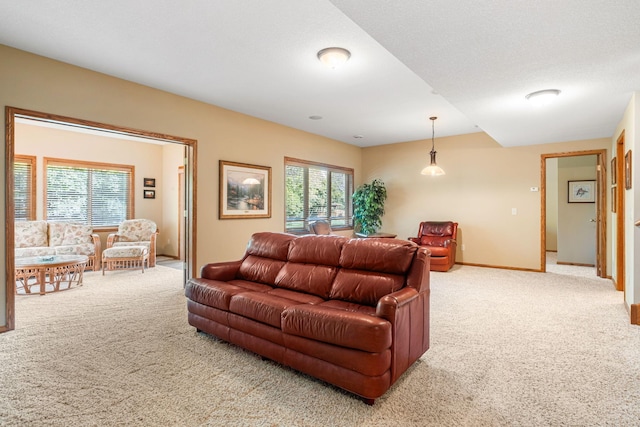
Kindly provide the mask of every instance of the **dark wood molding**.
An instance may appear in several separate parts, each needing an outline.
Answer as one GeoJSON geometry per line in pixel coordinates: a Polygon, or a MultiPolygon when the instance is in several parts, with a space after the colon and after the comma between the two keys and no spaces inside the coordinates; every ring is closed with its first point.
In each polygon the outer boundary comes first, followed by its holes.
{"type": "Polygon", "coordinates": [[[640,325],[640,303],[636,304],[631,304],[630,307],[630,323],[636,325],[640,325]]]}

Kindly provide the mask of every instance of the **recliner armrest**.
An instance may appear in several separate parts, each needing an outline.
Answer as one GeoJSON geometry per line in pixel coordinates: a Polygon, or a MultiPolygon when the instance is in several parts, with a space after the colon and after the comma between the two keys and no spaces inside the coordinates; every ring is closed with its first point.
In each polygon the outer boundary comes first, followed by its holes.
{"type": "Polygon", "coordinates": [[[421,239],[418,237],[409,237],[408,240],[419,245],[420,245],[420,243],[421,239]]]}

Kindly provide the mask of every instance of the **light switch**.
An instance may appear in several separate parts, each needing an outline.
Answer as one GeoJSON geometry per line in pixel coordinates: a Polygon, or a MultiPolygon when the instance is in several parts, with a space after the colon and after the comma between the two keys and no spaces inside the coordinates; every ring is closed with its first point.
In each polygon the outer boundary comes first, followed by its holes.
{"type": "Polygon", "coordinates": [[[530,191],[533,192],[538,192],[539,190],[539,188],[537,187],[530,187],[530,191]]]}
{"type": "Polygon", "coordinates": [[[512,215],[517,215],[517,208],[513,207],[515,208],[512,208],[512,215]]]}

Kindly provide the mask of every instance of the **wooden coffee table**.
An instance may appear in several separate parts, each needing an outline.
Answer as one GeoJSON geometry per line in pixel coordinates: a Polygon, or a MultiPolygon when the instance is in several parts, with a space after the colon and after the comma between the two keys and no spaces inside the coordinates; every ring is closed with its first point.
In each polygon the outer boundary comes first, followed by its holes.
{"type": "Polygon", "coordinates": [[[62,290],[70,289],[72,285],[81,286],[85,267],[88,261],[88,257],[83,255],[57,255],[53,256],[43,256],[16,258],[15,263],[16,294],[22,288],[25,294],[31,294],[31,287],[39,286],[39,294],[43,295],[49,292],[54,292],[62,290]]]}

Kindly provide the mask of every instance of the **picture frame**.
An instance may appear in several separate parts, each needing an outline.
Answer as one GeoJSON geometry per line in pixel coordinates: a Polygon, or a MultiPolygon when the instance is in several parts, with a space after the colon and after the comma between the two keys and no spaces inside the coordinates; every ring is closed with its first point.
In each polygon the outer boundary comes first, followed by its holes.
{"type": "Polygon", "coordinates": [[[611,159],[611,185],[616,185],[617,183],[617,158],[615,157],[611,159]]]}
{"type": "Polygon", "coordinates": [[[613,186],[615,187],[611,187],[611,211],[612,213],[616,213],[617,209],[617,187],[613,186]]]}
{"type": "Polygon", "coordinates": [[[145,189],[144,191],[143,189],[143,195],[144,199],[155,199],[155,190],[149,190],[145,189]]]}
{"type": "Polygon", "coordinates": [[[630,189],[632,188],[632,151],[628,150],[624,157],[625,181],[625,189],[629,190],[630,189]]]}
{"type": "Polygon", "coordinates": [[[219,219],[266,218],[271,218],[271,190],[272,186],[271,167],[220,160],[219,165],[219,219]]]}
{"type": "Polygon", "coordinates": [[[144,178],[143,181],[143,186],[146,187],[155,187],[156,185],[156,179],[154,178],[144,178]]]}
{"type": "Polygon", "coordinates": [[[595,203],[595,180],[583,180],[577,181],[568,181],[568,203],[595,203]]]}

